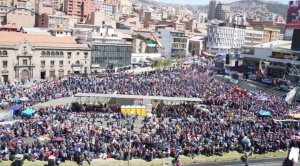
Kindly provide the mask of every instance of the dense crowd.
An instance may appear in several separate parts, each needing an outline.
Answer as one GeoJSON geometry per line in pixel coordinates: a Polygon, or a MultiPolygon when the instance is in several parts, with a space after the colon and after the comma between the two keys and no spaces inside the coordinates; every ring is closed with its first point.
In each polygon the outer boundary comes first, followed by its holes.
{"type": "Polygon", "coordinates": [[[206,66],[197,65],[189,68],[133,75],[125,73],[101,75],[96,77],[71,76],[50,82],[36,82],[29,88],[22,88],[16,83],[8,84],[2,87],[1,98],[14,103],[12,98],[25,96],[30,99],[24,104],[29,106],[35,103],[63,97],[75,96],[78,92],[91,93],[126,94],[201,98],[203,103],[188,103],[177,105],[168,105],[160,104],[153,112],[155,116],[149,121],[141,122],[141,117],[130,117],[122,113],[119,105],[80,106],[78,104],[39,108],[34,116],[18,121],[13,124],[0,126],[0,151],[4,158],[18,154],[26,154],[26,158],[33,160],[46,160],[51,154],[63,160],[73,160],[80,163],[84,160],[90,161],[94,158],[114,158],[118,160],[123,160],[129,158],[142,158],[149,161],[158,158],[190,154],[192,156],[201,154],[209,156],[214,155],[221,155],[225,152],[237,151],[242,153],[246,152],[263,154],[269,151],[285,150],[292,146],[299,146],[300,142],[296,139],[299,135],[299,124],[292,122],[283,122],[274,120],[286,119],[288,114],[297,110],[295,103],[286,103],[284,97],[264,94],[263,92],[242,90],[231,85],[214,81],[208,73],[206,66]],[[260,110],[270,111],[271,116],[259,115],[260,110]]]}

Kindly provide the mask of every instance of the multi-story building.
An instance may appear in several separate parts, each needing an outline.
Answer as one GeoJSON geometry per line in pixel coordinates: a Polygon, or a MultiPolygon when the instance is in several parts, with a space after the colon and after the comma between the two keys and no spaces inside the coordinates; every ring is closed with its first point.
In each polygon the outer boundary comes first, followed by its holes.
{"type": "Polygon", "coordinates": [[[85,43],[90,45],[91,46],[92,54],[91,66],[92,72],[94,72],[107,68],[113,69],[114,68],[122,67],[130,65],[131,61],[132,48],[132,44],[127,43],[126,40],[122,39],[121,37],[117,37],[116,32],[115,34],[114,29],[102,28],[97,32],[91,32],[87,34],[85,33],[79,34],[78,38],[78,42],[81,43],[85,43]]]}
{"type": "Polygon", "coordinates": [[[118,11],[118,6],[117,4],[109,3],[106,2],[101,4],[99,9],[96,10],[99,11],[103,11],[106,13],[104,14],[112,15],[117,13],[118,11]]]}
{"type": "Polygon", "coordinates": [[[190,52],[192,56],[197,56],[201,55],[201,52],[204,51],[205,51],[206,44],[205,42],[205,38],[207,37],[203,36],[201,37],[194,37],[190,39],[189,40],[188,48],[189,54],[190,52]]]}
{"type": "Polygon", "coordinates": [[[0,32],[1,37],[0,44],[0,72],[5,81],[12,79],[43,79],[53,77],[62,77],[71,73],[90,73],[90,55],[91,57],[90,48],[85,44],[77,44],[75,38],[76,37],[57,37],[50,35],[41,35],[27,34],[19,32],[0,32]]]}
{"type": "Polygon", "coordinates": [[[222,53],[230,51],[232,49],[238,50],[239,49],[244,45],[245,35],[245,28],[238,26],[229,26],[225,24],[209,24],[207,30],[207,35],[208,39],[206,48],[209,53],[222,53]]]}
{"type": "Polygon", "coordinates": [[[264,33],[263,43],[265,43],[279,40],[280,38],[280,29],[276,29],[264,27],[263,29],[264,33]]]}
{"type": "Polygon", "coordinates": [[[0,26],[3,24],[5,24],[6,19],[5,21],[6,15],[9,11],[15,9],[12,7],[1,7],[0,5],[0,26]]]}
{"type": "Polygon", "coordinates": [[[228,19],[230,12],[230,7],[226,5],[219,2],[216,7],[215,12],[216,12],[215,15],[215,19],[221,20],[224,21],[228,19]]]}
{"type": "Polygon", "coordinates": [[[7,12],[6,17],[6,23],[4,24],[15,24],[18,29],[21,27],[34,27],[36,25],[36,21],[37,15],[34,11],[27,9],[23,8],[21,9],[14,9],[7,12]]]}
{"type": "Polygon", "coordinates": [[[205,13],[198,13],[194,14],[194,18],[193,16],[194,20],[195,20],[199,22],[199,23],[203,23],[207,22],[207,14],[205,13]]]}
{"type": "Polygon", "coordinates": [[[11,1],[9,0],[0,0],[0,6],[3,7],[12,7],[11,1]]]}
{"type": "Polygon", "coordinates": [[[68,24],[70,23],[69,16],[61,15],[53,15],[47,14],[43,14],[40,16],[41,18],[40,20],[39,18],[38,27],[53,28],[59,28],[68,29],[70,25],[68,24]]]}
{"type": "Polygon", "coordinates": [[[162,20],[162,13],[150,12],[145,12],[145,21],[160,20],[162,20]]]}
{"type": "Polygon", "coordinates": [[[245,37],[244,46],[251,46],[258,45],[263,43],[263,36],[264,32],[260,30],[248,29],[246,29],[245,33],[245,37]]]}
{"type": "Polygon", "coordinates": [[[78,23],[79,22],[84,22],[89,19],[91,12],[97,11],[96,10],[98,7],[99,9],[99,4],[91,0],[64,0],[64,4],[63,11],[69,16],[77,16],[78,23]]]}
{"type": "Polygon", "coordinates": [[[217,3],[216,0],[211,0],[209,4],[209,8],[207,18],[209,20],[214,20],[215,18],[216,11],[216,7],[217,3]]]}
{"type": "Polygon", "coordinates": [[[182,58],[186,57],[187,51],[187,36],[185,35],[185,31],[170,31],[171,34],[173,38],[172,45],[172,55],[170,56],[178,58],[182,58]]]}

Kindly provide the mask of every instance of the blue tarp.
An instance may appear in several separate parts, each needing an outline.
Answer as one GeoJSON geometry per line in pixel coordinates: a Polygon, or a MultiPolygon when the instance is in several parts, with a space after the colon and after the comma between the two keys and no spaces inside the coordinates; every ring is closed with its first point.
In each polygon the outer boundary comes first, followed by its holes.
{"type": "Polygon", "coordinates": [[[20,109],[22,106],[20,105],[16,105],[12,106],[11,105],[8,109],[7,107],[7,110],[11,110],[15,111],[20,109]]]}
{"type": "Polygon", "coordinates": [[[261,116],[271,116],[270,112],[261,110],[259,113],[261,116]]]}
{"type": "Polygon", "coordinates": [[[23,115],[30,115],[36,112],[37,111],[30,109],[26,109],[28,110],[24,110],[23,113],[22,111],[23,115]]]}

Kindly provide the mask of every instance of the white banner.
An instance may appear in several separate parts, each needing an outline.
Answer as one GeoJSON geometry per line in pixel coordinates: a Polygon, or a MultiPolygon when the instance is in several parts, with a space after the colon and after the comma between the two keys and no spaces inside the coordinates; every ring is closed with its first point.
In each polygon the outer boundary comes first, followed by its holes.
{"type": "Polygon", "coordinates": [[[296,86],[294,89],[287,93],[287,95],[285,99],[286,102],[291,102],[295,95],[296,95],[296,90],[297,92],[296,88],[296,86]]]}

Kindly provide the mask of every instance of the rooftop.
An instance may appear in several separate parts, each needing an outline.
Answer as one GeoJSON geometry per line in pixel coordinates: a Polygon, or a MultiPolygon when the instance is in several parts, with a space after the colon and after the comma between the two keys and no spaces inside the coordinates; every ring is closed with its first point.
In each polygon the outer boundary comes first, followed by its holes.
{"type": "Polygon", "coordinates": [[[18,32],[0,32],[1,39],[0,41],[0,45],[18,45],[21,41],[26,40],[32,45],[36,46],[55,47],[62,47],[66,46],[70,47],[74,46],[75,47],[81,47],[81,45],[78,45],[76,42],[75,37],[57,37],[49,35],[33,34],[29,34],[18,32]]]}

